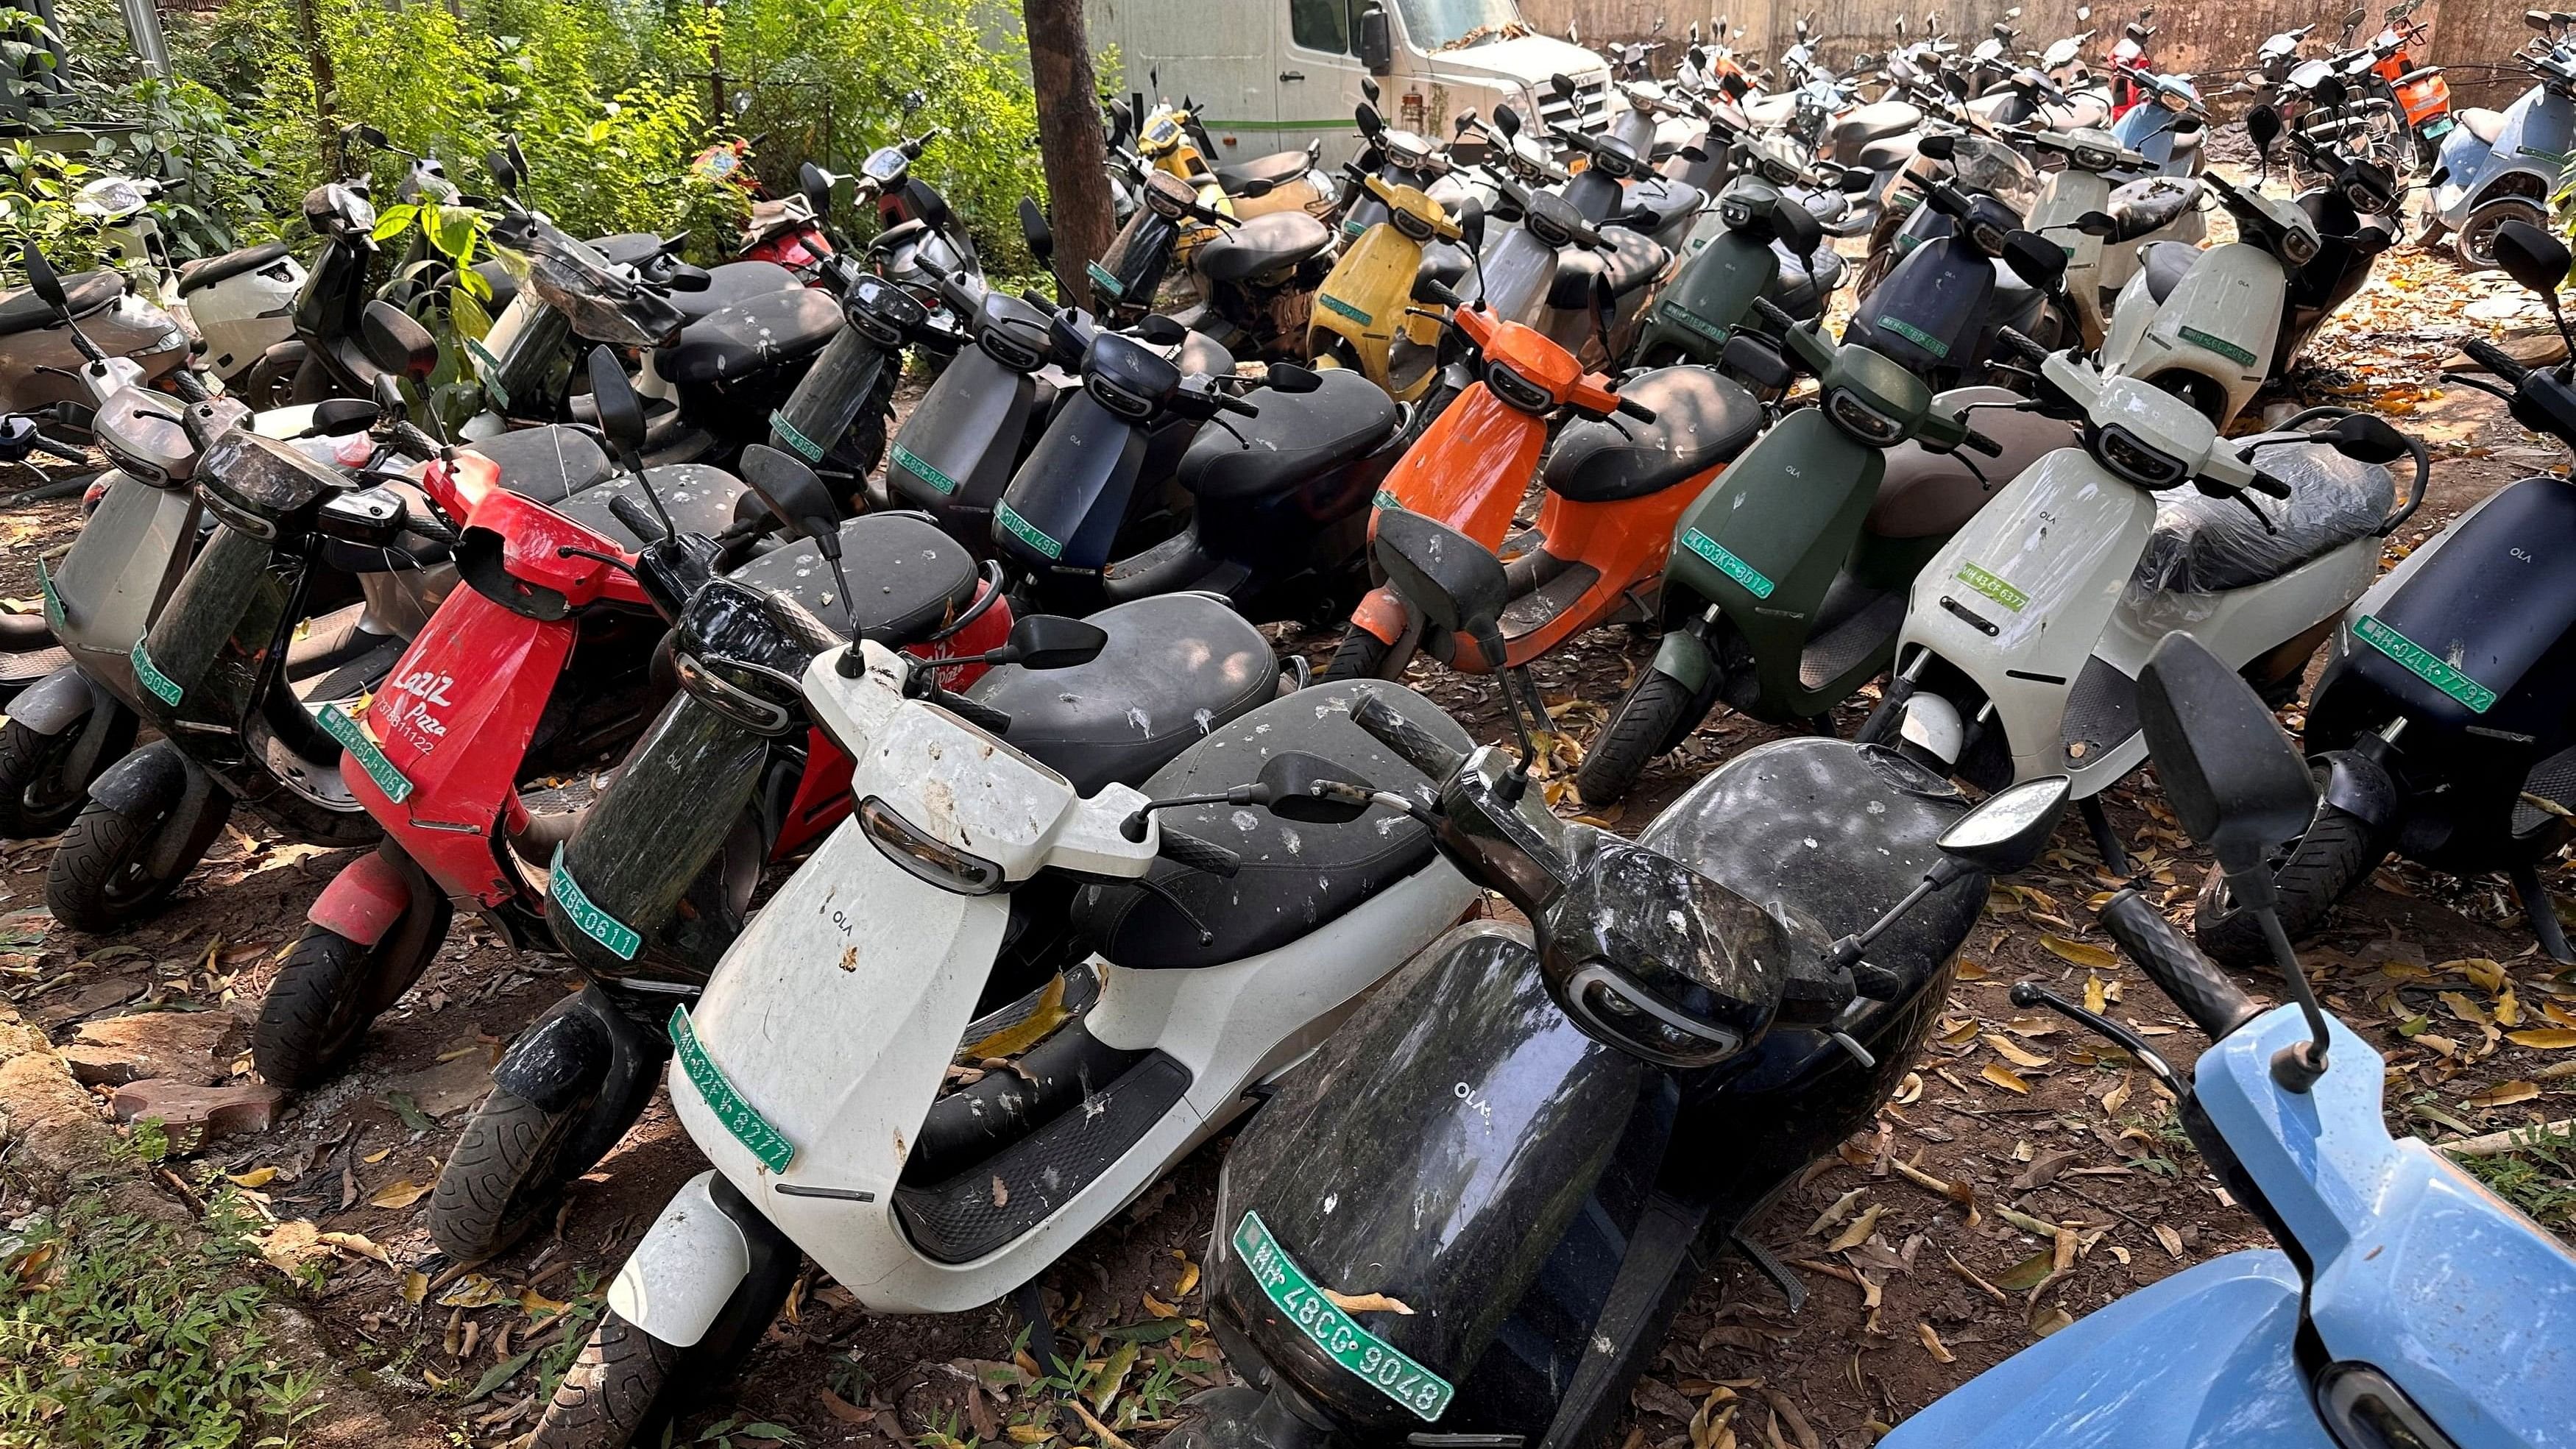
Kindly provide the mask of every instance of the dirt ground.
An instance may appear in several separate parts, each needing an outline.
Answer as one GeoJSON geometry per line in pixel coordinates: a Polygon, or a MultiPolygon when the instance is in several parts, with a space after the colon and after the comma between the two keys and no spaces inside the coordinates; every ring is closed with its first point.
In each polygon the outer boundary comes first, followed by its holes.
{"type": "MultiPolygon", "coordinates": [[[[2102,999],[2180,1062],[2203,1044],[2177,1012],[2106,949],[2086,904],[2103,885],[2092,848],[2072,820],[2046,863],[1995,890],[1933,1044],[1870,1131],[1818,1164],[1759,1227],[1758,1236],[1798,1269],[1808,1301],[1793,1315],[1778,1288],[1737,1259],[1695,1291],[1634,1401],[1624,1449],[1715,1449],[1733,1443],[1854,1446],[2042,1334],[2184,1266],[2267,1239],[2217,1188],[2143,1071],[2056,1019],[2017,1013],[2005,990],[2024,977],[2102,999]]],[[[460,922],[425,979],[380,1023],[355,1071],[290,1106],[268,1134],[224,1140],[182,1175],[201,1184],[224,1172],[275,1222],[363,1235],[383,1257],[345,1253],[314,1278],[289,1284],[330,1346],[462,1443],[503,1444],[526,1431],[616,1267],[673,1189],[703,1164],[662,1101],[530,1242],[471,1271],[437,1256],[423,1226],[431,1184],[501,1044],[579,979],[558,961],[515,957],[478,927],[460,922]]],[[[1011,1367],[1017,1319],[1002,1306],[935,1319],[879,1317],[810,1275],[737,1384],[678,1436],[954,1449],[976,1442],[1127,1444],[1150,1440],[1178,1397],[1223,1376],[1195,1323],[1219,1141],[1047,1273],[1048,1300],[1091,1364],[1079,1410],[1011,1367]]],[[[2576,1053],[2515,1043],[2516,1026],[2576,1025],[2576,980],[2535,955],[2508,888],[2396,866],[2380,872],[2306,957],[2329,1003],[2389,1057],[2391,1128],[2436,1140],[2572,1115],[2576,1053]]],[[[52,923],[41,907],[50,839],[0,846],[0,979],[20,1013],[62,1039],[81,1022],[146,1008],[212,1007],[250,1018],[310,899],[350,855],[270,840],[243,816],[169,910],[115,937],[91,938],[52,923]]],[[[2433,494],[2387,555],[2392,562],[2503,481],[2564,462],[2479,394],[2434,383],[2465,331],[2529,330],[2540,314],[2504,282],[2459,277],[2444,258],[2400,251],[2316,349],[2306,394],[2379,406],[2436,447],[2433,494]]],[[[1652,649],[1643,636],[1608,628],[1537,666],[1559,729],[1583,741],[1652,649]]],[[[2206,870],[2144,777],[2111,793],[2111,815],[2179,920],[2206,870]]],[[[1716,717],[1609,821],[1630,833],[1712,766],[1771,733],[1737,717],[1716,717]]],[[[0,594],[31,601],[35,559],[67,547],[76,506],[65,501],[0,514],[0,594]]],[[[1490,739],[1508,732],[1488,687],[1426,664],[1414,680],[1490,739]]],[[[1289,632],[1279,642],[1322,663],[1332,636],[1289,632]]],[[[1847,735],[1869,706],[1864,697],[1832,720],[1847,735]]]]}

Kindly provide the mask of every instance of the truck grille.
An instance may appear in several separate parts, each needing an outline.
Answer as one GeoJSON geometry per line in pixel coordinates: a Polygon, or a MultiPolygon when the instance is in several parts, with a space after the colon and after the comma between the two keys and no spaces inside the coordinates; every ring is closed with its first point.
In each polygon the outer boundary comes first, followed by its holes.
{"type": "Polygon", "coordinates": [[[1597,131],[1604,126],[1609,109],[1609,84],[1607,71],[1576,77],[1576,98],[1572,104],[1557,95],[1553,88],[1542,82],[1539,86],[1541,120],[1545,125],[1565,124],[1584,131],[1597,131]]]}

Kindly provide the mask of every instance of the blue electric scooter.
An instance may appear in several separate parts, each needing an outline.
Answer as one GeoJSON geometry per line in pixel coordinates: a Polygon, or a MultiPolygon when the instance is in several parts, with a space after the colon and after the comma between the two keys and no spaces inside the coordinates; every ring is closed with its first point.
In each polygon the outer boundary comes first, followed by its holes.
{"type": "Polygon", "coordinates": [[[2232,1449],[2532,1449],[2576,1440],[2576,1254],[2418,1140],[2390,1138],[2382,1113],[2384,1059],[2320,1007],[2276,921],[2265,851],[2308,821],[2312,789],[2305,762],[2246,683],[2187,633],[2160,643],[2139,677],[2141,725],[2170,800],[2187,833],[2213,849],[2240,899],[2262,919],[2292,1001],[2262,1012],[2146,900],[2125,890],[2100,912],[2112,936],[2214,1042],[2185,1081],[2134,1031],[2026,982],[2013,988],[2015,1006],[2050,1006],[2116,1042],[2176,1092],[2191,1137],[2232,1197],[2264,1221],[2280,1248],[2233,1253],[2173,1275],[2046,1338],[1914,1415],[1881,1442],[1883,1449],[2228,1446],[2232,1449]]]}
{"type": "Polygon", "coordinates": [[[2122,148],[2145,157],[2153,174],[2178,177],[2196,176],[2205,170],[2206,160],[2202,143],[2206,139],[2208,112],[2192,82],[2186,77],[2137,72],[2131,80],[2146,95],[2111,125],[2111,132],[2122,148]]]}
{"type": "Polygon", "coordinates": [[[2503,112],[2468,107],[2457,112],[2457,124],[2443,142],[2432,181],[2433,225],[2427,243],[2445,229],[2455,232],[2453,248],[2462,265],[2473,271],[2497,267],[2493,244],[2497,229],[2508,219],[2547,226],[2549,201],[2576,145],[2576,44],[2571,44],[2566,12],[2532,10],[2524,21],[2539,33],[2512,58],[2538,82],[2503,112]]]}

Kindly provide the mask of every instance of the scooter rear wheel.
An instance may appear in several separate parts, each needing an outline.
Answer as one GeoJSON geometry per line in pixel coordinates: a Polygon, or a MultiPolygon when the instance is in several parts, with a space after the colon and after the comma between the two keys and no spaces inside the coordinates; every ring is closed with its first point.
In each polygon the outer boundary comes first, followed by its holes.
{"type": "MultiPolygon", "coordinates": [[[[2279,898],[2276,910],[2285,932],[2295,942],[2323,929],[2335,905],[2360,886],[2389,851],[2363,820],[2321,800],[2306,833],[2275,851],[2269,860],[2279,898]]],[[[2237,908],[2222,870],[2212,867],[2198,895],[2193,929],[2197,946],[2213,960],[2230,967],[2258,969],[2272,964],[2271,947],[2256,915],[2237,908]]]]}
{"type": "Polygon", "coordinates": [[[586,1102],[575,1102],[553,1111],[495,1087],[476,1110],[439,1173],[427,1222],[435,1245],[458,1262],[477,1262],[507,1248],[533,1227],[567,1184],[561,1166],[562,1150],[586,1102]]]}
{"type": "Polygon", "coordinates": [[[2541,201],[2525,196],[2497,197],[2480,204],[2465,217],[2453,241],[2455,255],[2462,266],[2469,271],[2491,270],[2501,266],[2494,254],[2495,239],[2504,221],[2520,220],[2545,228],[2549,219],[2541,201]]]}
{"type": "MultiPolygon", "coordinates": [[[[0,729],[0,839],[31,839],[59,833],[77,817],[85,805],[88,780],[71,774],[71,763],[90,718],[86,717],[49,736],[13,719],[0,729]]],[[[123,754],[121,747],[99,751],[96,757],[102,766],[123,754]]]]}
{"type": "Polygon", "coordinates": [[[291,1090],[307,1089],[328,1080],[356,1050],[373,1020],[417,978],[444,939],[452,908],[441,896],[426,904],[416,898],[375,945],[365,944],[318,925],[311,925],[285,956],[265,998],[253,1041],[253,1061],[265,1080],[291,1090]]]}
{"type": "Polygon", "coordinates": [[[98,800],[88,800],[65,833],[48,867],[45,900],[54,917],[77,929],[97,933],[125,926],[162,904],[184,881],[229,814],[231,797],[217,790],[198,819],[181,819],[174,804],[156,813],[128,813],[98,800]],[[171,869],[156,869],[152,861],[167,830],[192,828],[192,840],[184,842],[171,869]]]}
{"type": "Polygon", "coordinates": [[[1705,708],[1688,686],[1659,670],[1646,669],[1585,755],[1575,777],[1577,789],[1586,805],[1605,806],[1624,798],[1654,759],[1674,747],[1695,721],[1695,712],[1705,708]]]}

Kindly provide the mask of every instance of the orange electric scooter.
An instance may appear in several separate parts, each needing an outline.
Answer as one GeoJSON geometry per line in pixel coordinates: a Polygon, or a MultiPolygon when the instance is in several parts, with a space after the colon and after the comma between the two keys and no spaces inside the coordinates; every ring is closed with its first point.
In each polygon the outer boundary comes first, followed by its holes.
{"type": "MultiPolygon", "coordinates": [[[[1478,380],[1466,387],[1390,471],[1375,498],[1378,509],[1399,508],[1435,519],[1504,556],[1514,595],[1501,617],[1506,667],[1519,667],[1586,629],[1606,623],[1650,618],[1677,517],[1725,464],[1745,448],[1765,424],[1763,408],[1743,386],[1704,367],[1678,366],[1641,373],[1616,390],[1544,333],[1469,305],[1454,308],[1449,319],[1468,344],[1478,380]],[[1536,528],[1506,537],[1534,470],[1546,489],[1536,528]],[[1550,424],[1562,411],[1574,414],[1549,447],[1550,424]]],[[[1362,599],[1341,645],[1319,679],[1398,678],[1424,648],[1462,671],[1494,670],[1473,640],[1427,624],[1390,586],[1381,584],[1362,599]]]]}

